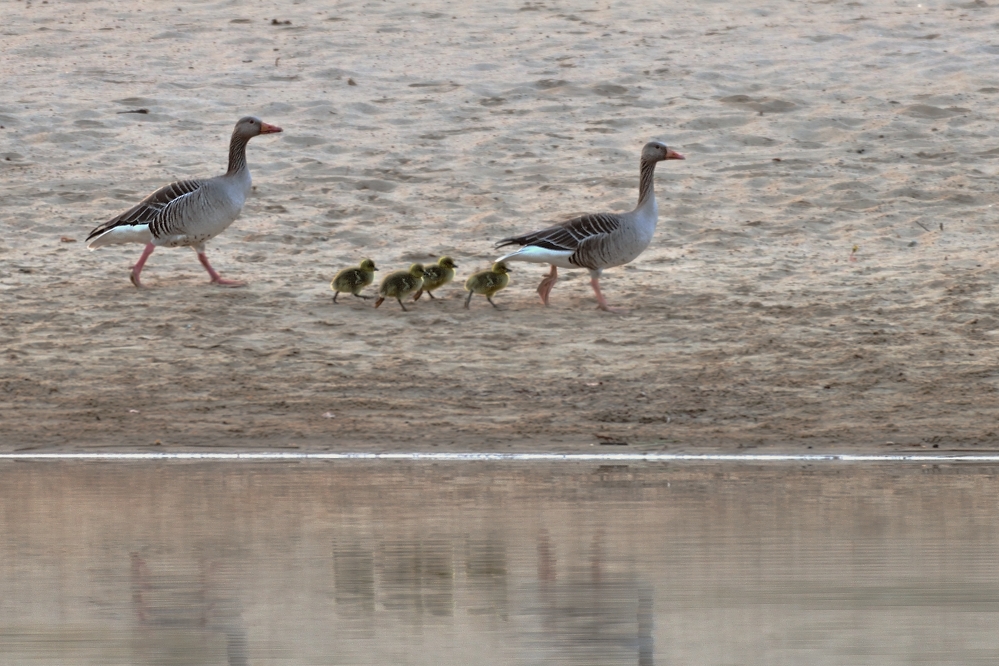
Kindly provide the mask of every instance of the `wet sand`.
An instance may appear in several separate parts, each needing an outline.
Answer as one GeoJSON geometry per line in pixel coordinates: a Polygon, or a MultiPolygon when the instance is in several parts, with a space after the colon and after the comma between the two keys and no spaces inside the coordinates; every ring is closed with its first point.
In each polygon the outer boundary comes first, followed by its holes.
{"type": "Polygon", "coordinates": [[[999,9],[984,2],[748,2],[662,8],[661,3],[501,2],[475,8],[439,3],[47,3],[7,2],[1,28],[5,87],[0,100],[0,450],[219,446],[370,450],[406,448],[592,450],[704,450],[755,447],[767,450],[993,450],[999,448],[994,272],[999,49],[993,36],[999,9]],[[605,272],[604,293],[626,316],[598,312],[584,271],[566,272],[545,309],[533,292],[546,268],[517,263],[495,311],[481,299],[464,311],[460,281],[498,256],[493,241],[583,211],[628,211],[637,199],[638,152],[647,140],[660,139],[688,156],[658,167],[659,228],[651,247],[632,265],[605,272]],[[251,141],[248,156],[256,187],[239,220],[207,249],[222,276],[250,281],[245,289],[213,288],[191,251],[160,249],[147,263],[141,292],[127,281],[140,245],[85,250],[87,231],[171,180],[221,173],[234,120],[251,112],[286,131],[251,141]],[[338,270],[371,256],[386,272],[447,253],[460,265],[457,282],[404,314],[394,303],[331,302],[330,280],[338,270]]]}

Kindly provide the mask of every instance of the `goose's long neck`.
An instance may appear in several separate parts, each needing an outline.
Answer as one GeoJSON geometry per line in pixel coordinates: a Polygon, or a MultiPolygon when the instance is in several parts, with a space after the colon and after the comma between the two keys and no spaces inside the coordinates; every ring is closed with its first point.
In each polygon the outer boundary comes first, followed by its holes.
{"type": "Polygon", "coordinates": [[[249,139],[238,135],[234,134],[231,139],[229,151],[229,158],[227,176],[243,170],[247,169],[246,158],[246,146],[249,139]]]}
{"type": "Polygon", "coordinates": [[[642,159],[640,166],[640,178],[638,208],[640,208],[654,198],[654,173],[656,165],[656,161],[646,160],[642,159]]]}

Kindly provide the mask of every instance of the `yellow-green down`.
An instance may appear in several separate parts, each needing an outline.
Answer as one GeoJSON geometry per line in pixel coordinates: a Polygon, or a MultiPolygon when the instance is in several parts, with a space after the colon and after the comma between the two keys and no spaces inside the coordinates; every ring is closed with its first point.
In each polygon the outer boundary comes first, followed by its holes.
{"type": "Polygon", "coordinates": [[[432,292],[453,280],[457,266],[451,257],[447,256],[443,256],[438,261],[436,265],[432,265],[424,267],[423,283],[422,288],[418,290],[413,300],[418,300],[424,292],[432,299],[434,299],[432,292]]]}
{"type": "Polygon", "coordinates": [[[469,293],[465,303],[465,308],[469,308],[470,302],[473,294],[483,294],[494,308],[500,309],[492,300],[493,295],[507,286],[509,279],[508,273],[509,269],[504,262],[496,262],[489,270],[476,273],[470,276],[465,283],[465,288],[469,293]]]}
{"type": "Polygon", "coordinates": [[[413,293],[422,287],[424,270],[422,264],[412,264],[409,271],[397,271],[389,274],[382,280],[379,290],[380,297],[375,303],[376,309],[387,298],[396,298],[403,310],[407,311],[401,299],[413,293]]]}
{"type": "Polygon", "coordinates": [[[377,269],[373,261],[365,258],[358,267],[348,268],[339,272],[332,281],[330,286],[334,293],[333,303],[336,303],[340,292],[350,293],[354,296],[362,299],[366,299],[371,297],[359,295],[361,290],[372,283],[374,279],[374,273],[377,269]]]}

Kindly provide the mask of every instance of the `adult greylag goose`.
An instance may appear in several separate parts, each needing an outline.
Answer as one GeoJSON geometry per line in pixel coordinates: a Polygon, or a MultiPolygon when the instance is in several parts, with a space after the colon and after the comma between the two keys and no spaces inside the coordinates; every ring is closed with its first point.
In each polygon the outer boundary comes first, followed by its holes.
{"type": "Polygon", "coordinates": [[[145,249],[131,271],[131,282],[141,288],[140,274],[145,263],[156,247],[191,247],[210,276],[212,283],[225,286],[243,286],[243,282],[223,279],[212,267],[205,253],[205,243],[225,230],[238,216],[251,189],[251,177],[246,161],[246,144],[253,136],[281,132],[282,128],[262,122],[257,117],[247,116],[237,121],[230,142],[228,171],[223,175],[207,179],[179,181],[158,189],[135,206],[94,229],[87,237],[88,248],[93,250],[106,245],[128,243],[145,243],[145,249]]]}
{"type": "Polygon", "coordinates": [[[654,192],[654,170],[658,161],[686,159],[683,155],[654,140],[646,144],[641,152],[639,194],[638,205],[634,210],[623,214],[607,213],[583,215],[535,232],[502,239],[496,244],[497,248],[519,244],[520,249],[500,257],[497,261],[520,261],[551,264],[550,273],[542,280],[537,289],[543,303],[548,306],[550,292],[557,280],[557,268],[585,268],[589,270],[591,281],[600,309],[612,312],[599,288],[599,279],[604,269],[627,264],[639,256],[650,244],[657,224],[658,210],[654,192]]]}

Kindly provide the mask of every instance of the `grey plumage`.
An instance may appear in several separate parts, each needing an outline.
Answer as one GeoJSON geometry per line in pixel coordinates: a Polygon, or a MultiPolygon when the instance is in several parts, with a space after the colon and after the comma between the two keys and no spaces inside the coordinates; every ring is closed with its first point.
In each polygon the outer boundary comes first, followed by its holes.
{"type": "Polygon", "coordinates": [[[654,141],[644,145],[640,163],[639,201],[635,209],[624,214],[604,213],[583,215],[530,233],[504,238],[497,243],[497,247],[520,246],[520,248],[501,257],[497,261],[522,261],[551,264],[551,270],[538,287],[538,292],[544,304],[548,305],[549,294],[557,279],[557,268],[586,268],[590,273],[592,286],[601,309],[610,310],[599,289],[599,279],[604,269],[629,263],[640,255],[649,245],[655,232],[658,216],[658,209],[654,193],[654,172],[657,161],[686,158],[661,143],[654,141]]]}
{"type": "Polygon", "coordinates": [[[139,275],[146,260],[156,247],[191,247],[198,253],[199,259],[209,273],[213,283],[235,285],[240,283],[222,279],[213,269],[204,253],[204,244],[227,228],[238,216],[251,188],[252,182],[245,156],[246,143],[256,135],[282,132],[281,128],[263,122],[255,117],[247,116],[237,122],[230,141],[228,171],[223,175],[207,179],[177,181],[158,189],[138,204],[92,230],[87,238],[89,248],[93,249],[112,244],[135,242],[147,244],[143,254],[132,270],[131,279],[136,286],[140,286],[139,275]]]}
{"type": "Polygon", "coordinates": [[[132,208],[93,229],[86,239],[88,242],[113,228],[121,226],[134,226],[142,224],[150,225],[150,231],[155,238],[170,234],[170,230],[174,225],[162,212],[170,203],[196,191],[203,186],[205,181],[201,180],[185,180],[172,183],[157,190],[132,208]]]}
{"type": "Polygon", "coordinates": [[[601,270],[601,264],[609,260],[608,252],[617,238],[611,235],[620,230],[622,223],[621,215],[604,213],[583,215],[544,229],[519,236],[506,238],[496,243],[498,248],[511,245],[525,246],[529,245],[552,250],[570,252],[569,262],[575,266],[595,270],[601,270]]]}

